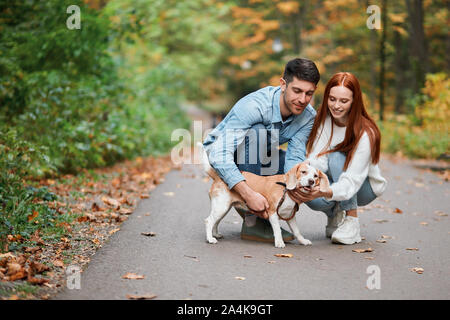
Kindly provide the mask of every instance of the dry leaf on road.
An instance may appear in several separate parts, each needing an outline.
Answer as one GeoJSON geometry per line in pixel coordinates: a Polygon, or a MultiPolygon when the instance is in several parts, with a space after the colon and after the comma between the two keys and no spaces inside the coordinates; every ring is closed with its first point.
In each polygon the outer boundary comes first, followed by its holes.
{"type": "Polygon", "coordinates": [[[127,273],[121,277],[124,279],[131,279],[138,280],[146,278],[144,277],[146,276],[136,274],[134,273],[127,273]]]}
{"type": "Polygon", "coordinates": [[[416,268],[411,268],[410,270],[411,272],[415,272],[419,274],[422,274],[424,271],[424,269],[420,267],[414,267],[416,268]]]}
{"type": "Polygon", "coordinates": [[[289,254],[291,253],[287,254],[275,254],[274,256],[278,257],[289,258],[293,257],[293,254],[289,254]]]}
{"type": "Polygon", "coordinates": [[[366,249],[354,249],[351,251],[358,253],[373,252],[373,249],[372,248],[368,248],[366,249]]]}
{"type": "Polygon", "coordinates": [[[153,294],[135,295],[128,295],[130,294],[126,295],[126,298],[132,300],[146,300],[153,299],[157,297],[157,295],[153,294]]]}
{"type": "Polygon", "coordinates": [[[142,232],[141,235],[153,237],[156,236],[156,233],[152,232],[142,232]]]}
{"type": "Polygon", "coordinates": [[[236,276],[235,279],[238,280],[244,280],[247,278],[243,277],[236,276]]]}

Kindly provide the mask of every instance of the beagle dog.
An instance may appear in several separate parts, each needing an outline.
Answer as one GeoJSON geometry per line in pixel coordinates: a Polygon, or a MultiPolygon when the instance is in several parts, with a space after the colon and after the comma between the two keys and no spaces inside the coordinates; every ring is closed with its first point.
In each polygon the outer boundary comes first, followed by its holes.
{"type": "MultiPolygon", "coordinates": [[[[285,220],[288,224],[292,232],[301,245],[312,245],[311,241],[303,237],[300,233],[294,218],[298,208],[298,204],[290,198],[286,191],[302,188],[303,192],[309,192],[316,186],[329,186],[329,182],[327,176],[322,172],[314,168],[307,161],[296,165],[285,174],[269,176],[261,176],[248,172],[241,172],[250,188],[264,196],[267,200],[269,204],[268,214],[270,223],[274,233],[275,243],[275,247],[280,248],[286,247],[281,234],[281,229],[279,219],[285,220]]],[[[250,211],[244,200],[237,192],[230,190],[226,184],[211,166],[207,155],[201,143],[197,143],[202,153],[202,160],[205,171],[213,180],[209,193],[211,208],[210,214],[205,220],[207,241],[212,244],[217,243],[217,238],[223,238],[218,232],[218,225],[230,210],[232,206],[246,211],[250,211]]]]}

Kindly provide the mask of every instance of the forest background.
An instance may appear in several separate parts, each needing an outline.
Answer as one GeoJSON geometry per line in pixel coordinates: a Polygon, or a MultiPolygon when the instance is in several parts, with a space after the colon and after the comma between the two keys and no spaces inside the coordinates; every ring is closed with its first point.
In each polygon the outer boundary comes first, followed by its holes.
{"type": "Polygon", "coordinates": [[[259,0],[191,0],[187,1],[163,0],[14,0],[0,2],[0,242],[4,243],[12,234],[27,238],[39,229],[43,234],[60,236],[64,230],[57,227],[71,219],[46,206],[57,196],[35,182],[43,178],[55,178],[67,174],[76,174],[88,169],[108,166],[127,159],[168,154],[175,142],[171,141],[171,134],[175,128],[189,128],[190,122],[182,106],[187,101],[218,115],[226,113],[239,98],[264,86],[278,85],[285,63],[295,57],[306,57],[316,62],[322,76],[313,103],[315,109],[320,105],[325,84],[332,74],[341,71],[353,72],[361,82],[366,105],[382,131],[383,152],[400,154],[412,158],[449,159],[450,79],[449,2],[425,0],[388,1],[350,0],[307,0],[303,1],[259,0]],[[71,4],[79,7],[81,28],[69,29],[68,19],[73,19],[73,12],[66,12],[71,4]],[[39,214],[39,224],[32,219],[39,214]]]}

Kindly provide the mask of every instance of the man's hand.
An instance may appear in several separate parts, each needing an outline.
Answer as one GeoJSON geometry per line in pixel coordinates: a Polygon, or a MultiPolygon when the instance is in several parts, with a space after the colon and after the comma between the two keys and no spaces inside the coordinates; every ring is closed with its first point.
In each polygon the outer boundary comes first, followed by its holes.
{"type": "Polygon", "coordinates": [[[269,217],[267,210],[269,209],[269,204],[266,198],[259,193],[255,192],[249,196],[245,199],[244,200],[246,201],[246,205],[248,206],[252,213],[262,218],[266,219],[270,218],[269,217]]]}
{"type": "Polygon", "coordinates": [[[314,199],[321,197],[331,198],[333,194],[331,188],[322,189],[322,191],[318,186],[313,188],[310,192],[304,192],[302,188],[297,188],[293,190],[288,191],[289,195],[295,202],[300,203],[308,202],[314,199]]]}
{"type": "Polygon", "coordinates": [[[270,218],[267,211],[269,208],[269,204],[267,200],[264,196],[257,192],[256,192],[249,187],[245,181],[241,181],[232,188],[240,194],[246,203],[247,206],[250,210],[250,212],[262,218],[266,219],[270,218]]]}

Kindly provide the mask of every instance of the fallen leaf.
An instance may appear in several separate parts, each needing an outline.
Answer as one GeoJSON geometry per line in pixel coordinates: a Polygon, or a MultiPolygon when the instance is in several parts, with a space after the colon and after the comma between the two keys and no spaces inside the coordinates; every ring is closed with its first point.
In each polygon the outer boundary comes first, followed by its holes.
{"type": "Polygon", "coordinates": [[[141,235],[153,237],[154,236],[156,236],[156,233],[152,232],[142,232],[141,235]]]}
{"type": "Polygon", "coordinates": [[[27,277],[27,272],[22,268],[23,269],[16,273],[15,273],[8,277],[5,277],[5,280],[12,281],[13,281],[25,278],[27,277]]]}
{"type": "Polygon", "coordinates": [[[420,267],[414,267],[416,268],[411,268],[410,270],[411,272],[415,272],[419,274],[422,274],[424,271],[424,269],[420,267]]]}
{"type": "Polygon", "coordinates": [[[420,222],[421,225],[426,226],[428,225],[428,222],[420,222]]]}
{"type": "Polygon", "coordinates": [[[434,213],[440,216],[448,216],[448,214],[443,212],[439,210],[435,211],[434,213]]]}
{"type": "Polygon", "coordinates": [[[48,266],[38,262],[33,261],[30,263],[30,267],[33,272],[38,273],[40,273],[51,270],[50,269],[50,267],[48,267],[48,266]]]}
{"type": "Polygon", "coordinates": [[[136,274],[134,273],[127,273],[121,277],[124,279],[131,279],[138,280],[146,278],[144,277],[146,276],[136,274]]]}
{"type": "Polygon", "coordinates": [[[373,252],[373,249],[372,248],[368,248],[366,249],[354,249],[351,251],[358,253],[373,252]]]}
{"type": "Polygon", "coordinates": [[[236,276],[235,279],[238,280],[244,280],[247,278],[243,277],[236,276]]]}
{"type": "Polygon", "coordinates": [[[49,282],[49,279],[41,278],[37,278],[29,276],[28,275],[27,281],[32,284],[37,285],[35,284],[41,285],[49,282]]]}
{"type": "Polygon", "coordinates": [[[61,260],[57,259],[52,261],[53,265],[59,267],[63,268],[64,266],[64,262],[61,260]]]}
{"type": "Polygon", "coordinates": [[[244,258],[252,258],[252,256],[250,255],[244,255],[244,258]]]}
{"type": "Polygon", "coordinates": [[[291,253],[287,254],[275,254],[274,256],[278,257],[289,258],[293,257],[293,254],[289,254],[291,253]]]}
{"type": "Polygon", "coordinates": [[[39,247],[26,247],[25,250],[25,252],[34,254],[35,253],[38,251],[43,250],[39,247]]]}
{"type": "Polygon", "coordinates": [[[386,235],[382,235],[381,238],[384,239],[393,239],[393,237],[391,236],[386,235]]]}
{"type": "Polygon", "coordinates": [[[7,262],[7,267],[8,271],[6,275],[13,275],[23,270],[23,268],[19,263],[15,262],[9,262],[8,264],[7,262]]]}
{"type": "Polygon", "coordinates": [[[418,251],[420,249],[416,248],[406,248],[406,250],[414,251],[418,251]]]}
{"type": "Polygon", "coordinates": [[[130,294],[126,295],[126,298],[132,300],[146,300],[153,299],[157,297],[158,296],[153,294],[135,295],[128,295],[130,294]]]}
{"type": "Polygon", "coordinates": [[[29,215],[28,216],[27,218],[29,222],[30,221],[37,217],[39,214],[37,211],[33,211],[33,213],[29,215]]]}
{"type": "Polygon", "coordinates": [[[190,258],[197,262],[199,262],[199,261],[198,257],[186,255],[183,256],[189,258],[190,258]]]}
{"type": "Polygon", "coordinates": [[[175,194],[174,192],[165,192],[164,195],[167,196],[173,197],[175,194]]]}
{"type": "Polygon", "coordinates": [[[106,204],[112,206],[117,209],[120,208],[121,203],[117,200],[112,198],[106,197],[102,197],[102,201],[106,204]]]}
{"type": "Polygon", "coordinates": [[[109,231],[110,236],[111,235],[119,231],[120,229],[121,228],[116,228],[114,229],[109,231]]]}
{"type": "Polygon", "coordinates": [[[378,239],[380,240],[376,240],[376,242],[380,243],[384,243],[388,242],[384,239],[378,239]]]}
{"type": "Polygon", "coordinates": [[[403,212],[401,209],[397,208],[395,208],[394,213],[402,214],[403,212]]]}
{"type": "Polygon", "coordinates": [[[374,221],[374,222],[381,223],[389,222],[389,220],[385,219],[377,219],[375,220],[374,221]]]}
{"type": "Polygon", "coordinates": [[[131,209],[125,208],[121,208],[119,211],[120,214],[124,214],[128,215],[133,213],[133,210],[131,209]]]}

